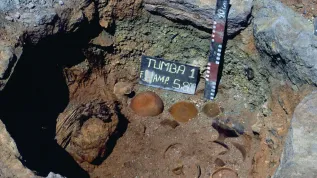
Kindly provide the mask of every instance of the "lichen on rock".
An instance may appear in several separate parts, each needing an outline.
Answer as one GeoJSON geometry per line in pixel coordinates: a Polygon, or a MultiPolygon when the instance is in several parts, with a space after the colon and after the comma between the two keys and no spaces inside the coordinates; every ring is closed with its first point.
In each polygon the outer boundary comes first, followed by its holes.
{"type": "Polygon", "coordinates": [[[277,0],[266,0],[268,1],[257,0],[255,8],[259,10],[254,12],[255,18],[253,27],[257,47],[261,53],[264,60],[262,60],[264,66],[272,66],[270,70],[271,75],[277,76],[282,79],[289,79],[294,84],[299,86],[305,84],[312,84],[317,85],[317,62],[316,64],[317,48],[316,37],[313,32],[313,24],[306,19],[290,9],[277,0]]]}

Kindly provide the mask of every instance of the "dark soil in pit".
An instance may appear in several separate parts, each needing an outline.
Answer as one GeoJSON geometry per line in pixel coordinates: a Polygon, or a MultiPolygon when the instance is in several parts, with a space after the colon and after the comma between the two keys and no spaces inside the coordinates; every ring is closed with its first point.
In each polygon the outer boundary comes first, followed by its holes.
{"type": "Polygon", "coordinates": [[[243,137],[231,139],[227,139],[226,143],[229,147],[229,151],[221,145],[213,142],[217,137],[217,132],[210,127],[210,120],[193,120],[185,124],[182,124],[174,129],[174,127],[160,125],[160,121],[165,118],[169,118],[167,115],[160,118],[145,118],[136,120],[131,122],[125,135],[118,142],[112,154],[92,173],[92,177],[119,177],[200,177],[210,177],[213,172],[217,169],[217,165],[214,163],[216,158],[222,159],[227,166],[239,171],[241,175],[248,175],[248,171],[247,167],[251,168],[252,153],[249,141],[243,137]],[[233,140],[237,142],[244,143],[248,150],[248,158],[243,162],[243,157],[240,151],[235,148],[231,143],[233,140]]]}

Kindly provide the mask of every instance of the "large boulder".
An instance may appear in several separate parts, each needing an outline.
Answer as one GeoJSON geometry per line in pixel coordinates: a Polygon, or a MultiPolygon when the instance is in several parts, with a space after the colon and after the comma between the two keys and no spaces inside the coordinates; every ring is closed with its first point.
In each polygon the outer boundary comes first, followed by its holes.
{"type": "Polygon", "coordinates": [[[0,1],[0,91],[4,88],[11,75],[14,70],[16,64],[19,60],[22,53],[23,53],[23,49],[26,44],[31,45],[37,44],[42,39],[51,35],[65,33],[75,32],[85,24],[92,22],[96,13],[97,9],[94,1],[90,0],[65,0],[61,1],[53,0],[37,0],[33,1],[17,0],[12,1],[10,0],[0,1]]]}
{"type": "Polygon", "coordinates": [[[1,47],[0,45],[0,79],[4,79],[9,71],[8,70],[10,67],[9,68],[10,62],[11,64],[14,59],[14,55],[12,51],[12,48],[8,47],[1,47]]]}
{"type": "MultiPolygon", "coordinates": [[[[216,0],[209,0],[211,1],[203,0],[149,0],[144,0],[144,5],[145,9],[151,12],[157,13],[162,15],[170,19],[175,20],[187,21],[197,26],[207,29],[211,30],[212,28],[213,20],[215,12],[216,0]]],[[[253,0],[243,0],[245,1],[237,0],[231,0],[231,5],[228,17],[228,21],[227,32],[230,36],[235,34],[246,27],[249,23],[249,19],[251,16],[252,4],[253,0]]]]}
{"type": "Polygon", "coordinates": [[[116,138],[118,123],[119,125],[119,117],[117,110],[118,104],[116,104],[115,99],[111,91],[105,90],[106,84],[102,75],[93,75],[89,77],[82,77],[89,72],[88,71],[86,60],[79,65],[77,65],[65,70],[72,78],[72,80],[67,80],[67,84],[69,88],[69,102],[65,109],[58,116],[56,124],[56,134],[55,138],[58,144],[68,152],[86,171],[90,171],[90,168],[94,165],[100,164],[100,161],[106,157],[110,150],[109,144],[116,138]],[[90,81],[89,86],[80,84],[80,82],[85,80],[90,81]]]}
{"type": "Polygon", "coordinates": [[[317,124],[317,91],[314,91],[313,93],[304,98],[301,102],[296,108],[291,122],[291,126],[286,140],[283,153],[279,167],[275,173],[274,178],[289,178],[293,177],[300,178],[317,178],[317,142],[316,138],[317,132],[316,128],[317,124]]]}
{"type": "Polygon", "coordinates": [[[316,58],[317,54],[317,38],[314,34],[313,24],[306,19],[276,0],[256,0],[254,7],[254,36],[256,41],[256,45],[261,54],[262,54],[264,65],[268,67],[273,66],[270,72],[276,76],[277,75],[283,73],[285,78],[290,79],[294,84],[299,85],[305,84],[305,83],[317,85],[317,62],[316,58]]]}

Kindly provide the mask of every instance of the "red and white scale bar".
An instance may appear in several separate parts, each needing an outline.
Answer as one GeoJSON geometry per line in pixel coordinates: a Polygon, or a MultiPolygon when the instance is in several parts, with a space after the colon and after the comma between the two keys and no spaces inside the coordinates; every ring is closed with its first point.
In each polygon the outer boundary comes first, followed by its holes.
{"type": "Polygon", "coordinates": [[[224,31],[224,24],[215,22],[214,20],[212,36],[211,42],[212,40],[211,47],[211,57],[208,62],[207,65],[206,77],[205,75],[206,82],[210,82],[210,88],[209,92],[211,92],[208,94],[209,98],[207,99],[213,100],[215,95],[217,82],[218,75],[218,71],[221,57],[222,50],[223,44],[222,46],[223,41],[224,31]]]}

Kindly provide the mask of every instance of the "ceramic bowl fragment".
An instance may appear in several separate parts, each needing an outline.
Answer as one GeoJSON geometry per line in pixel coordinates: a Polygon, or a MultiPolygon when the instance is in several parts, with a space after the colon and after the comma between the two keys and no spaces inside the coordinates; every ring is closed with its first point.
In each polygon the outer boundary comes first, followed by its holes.
{"type": "Polygon", "coordinates": [[[164,108],[164,106],[163,102],[159,96],[156,93],[149,91],[145,92],[143,92],[138,94],[131,100],[130,107],[137,115],[144,116],[156,116],[162,113],[164,108]]]}
{"type": "Polygon", "coordinates": [[[196,117],[198,113],[198,111],[196,107],[193,103],[189,102],[188,102],[183,101],[176,103],[169,108],[169,112],[176,121],[183,122],[187,122],[192,119],[196,117]]]}

